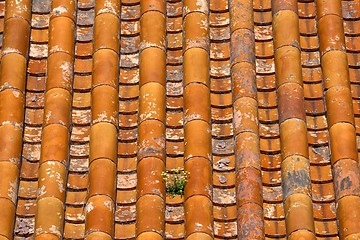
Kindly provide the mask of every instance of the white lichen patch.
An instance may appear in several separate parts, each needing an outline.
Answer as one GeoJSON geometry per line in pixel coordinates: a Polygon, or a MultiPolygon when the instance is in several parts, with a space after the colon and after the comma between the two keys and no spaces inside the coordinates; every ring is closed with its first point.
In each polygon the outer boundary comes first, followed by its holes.
{"type": "Polygon", "coordinates": [[[13,180],[15,181],[11,181],[9,182],[8,195],[9,197],[12,201],[14,203],[16,202],[17,184],[17,180],[13,180]]]}
{"type": "Polygon", "coordinates": [[[274,204],[266,204],[264,207],[264,217],[266,217],[272,219],[275,217],[277,217],[276,214],[276,205],[274,204]]]}
{"type": "Polygon", "coordinates": [[[136,187],[137,183],[137,178],[136,174],[129,174],[131,175],[125,174],[118,174],[117,179],[117,187],[121,189],[127,189],[136,187]]]}
{"type": "Polygon", "coordinates": [[[118,15],[116,8],[116,3],[111,2],[113,1],[105,0],[104,4],[104,8],[100,9],[97,14],[106,13],[111,13],[115,15],[118,15]]]}
{"type": "Polygon", "coordinates": [[[209,29],[209,22],[206,20],[202,20],[198,22],[200,29],[204,29],[206,31],[210,30],[209,29]]]}
{"type": "Polygon", "coordinates": [[[53,111],[47,110],[45,114],[45,122],[49,122],[51,119],[52,117],[53,119],[52,112],[53,111]]]}
{"type": "Polygon", "coordinates": [[[8,159],[10,162],[18,166],[20,165],[20,159],[16,157],[12,157],[8,159]]]}
{"type": "Polygon", "coordinates": [[[200,114],[194,113],[188,114],[184,113],[186,114],[185,117],[185,124],[186,124],[191,121],[194,120],[198,119],[202,119],[202,116],[200,114]]]}
{"type": "Polygon", "coordinates": [[[53,15],[57,15],[58,16],[62,14],[67,13],[68,11],[67,7],[63,5],[61,5],[53,9],[51,14],[53,15]]]}
{"type": "Polygon", "coordinates": [[[30,57],[39,58],[46,58],[48,55],[48,45],[46,44],[31,44],[30,47],[29,55],[30,57]]]}
{"type": "Polygon", "coordinates": [[[61,236],[61,233],[58,226],[52,225],[49,229],[50,232],[58,236],[61,236]]]}
{"type": "Polygon", "coordinates": [[[87,213],[91,212],[94,208],[94,206],[92,202],[90,202],[86,205],[85,210],[86,214],[87,213]]]}
{"type": "Polygon", "coordinates": [[[40,197],[46,193],[45,187],[46,188],[44,184],[41,188],[38,188],[37,195],[39,197],[40,197]]]}
{"type": "Polygon", "coordinates": [[[202,12],[206,14],[209,12],[207,0],[197,0],[196,2],[196,6],[199,8],[196,10],[202,12]]]}
{"type": "Polygon", "coordinates": [[[266,59],[256,59],[256,71],[259,73],[274,73],[275,71],[275,65],[274,61],[272,61],[268,63],[266,59]]]}
{"type": "Polygon", "coordinates": [[[13,95],[17,98],[20,96],[20,92],[16,91],[12,91],[13,95]]]}
{"type": "Polygon", "coordinates": [[[113,205],[112,201],[108,200],[106,201],[105,202],[104,200],[103,205],[109,209],[111,211],[113,211],[113,205]]]}
{"type": "Polygon", "coordinates": [[[127,55],[121,55],[120,59],[121,65],[125,63],[128,63],[128,65],[139,65],[139,58],[138,54],[131,54],[127,55]]]}
{"type": "Polygon", "coordinates": [[[50,54],[57,52],[65,52],[65,50],[60,47],[61,46],[56,45],[52,47],[49,51],[50,54]]]}
{"type": "Polygon", "coordinates": [[[196,221],[195,225],[195,229],[199,231],[202,230],[203,225],[201,223],[197,223],[196,221]]]}
{"type": "Polygon", "coordinates": [[[84,221],[85,219],[85,215],[80,213],[76,214],[72,214],[67,212],[65,214],[65,218],[70,221],[84,221]]]}
{"type": "Polygon", "coordinates": [[[63,80],[68,81],[71,79],[73,72],[73,64],[71,64],[71,62],[64,61],[60,66],[62,78],[63,80]]]}

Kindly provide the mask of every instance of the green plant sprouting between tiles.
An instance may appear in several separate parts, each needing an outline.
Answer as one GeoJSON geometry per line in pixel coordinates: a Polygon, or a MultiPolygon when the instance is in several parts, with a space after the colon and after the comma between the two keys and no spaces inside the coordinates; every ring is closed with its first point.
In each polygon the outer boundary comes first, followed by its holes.
{"type": "Polygon", "coordinates": [[[189,175],[189,172],[186,171],[179,168],[175,169],[171,169],[161,173],[165,182],[165,186],[166,194],[170,196],[171,197],[179,196],[183,196],[186,183],[187,183],[189,175]]]}

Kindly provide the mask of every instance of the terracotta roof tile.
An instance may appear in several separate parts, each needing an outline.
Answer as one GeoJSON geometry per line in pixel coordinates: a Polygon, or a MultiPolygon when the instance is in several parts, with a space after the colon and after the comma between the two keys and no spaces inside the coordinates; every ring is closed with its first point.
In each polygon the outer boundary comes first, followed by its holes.
{"type": "Polygon", "coordinates": [[[360,175],[358,161],[360,145],[358,58],[360,47],[357,43],[360,30],[359,4],[355,1],[235,0],[170,0],[74,1],[56,0],[14,1],[0,1],[0,45],[2,49],[0,71],[0,216],[0,238],[11,239],[181,239],[359,239],[358,215],[360,175]],[[173,174],[176,167],[190,172],[183,196],[169,197],[161,173],[166,170],[173,174]]]}

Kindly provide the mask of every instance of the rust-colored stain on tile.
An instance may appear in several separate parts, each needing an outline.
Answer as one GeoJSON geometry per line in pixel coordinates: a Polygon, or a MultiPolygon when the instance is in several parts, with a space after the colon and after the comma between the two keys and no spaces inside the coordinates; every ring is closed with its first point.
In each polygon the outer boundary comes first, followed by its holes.
{"type": "Polygon", "coordinates": [[[360,43],[360,2],[346,0],[51,0],[0,0],[0,239],[136,239],[140,240],[173,239],[360,239],[360,171],[359,167],[360,131],[360,43]],[[162,172],[182,169],[189,173],[183,196],[168,196],[162,172]]]}

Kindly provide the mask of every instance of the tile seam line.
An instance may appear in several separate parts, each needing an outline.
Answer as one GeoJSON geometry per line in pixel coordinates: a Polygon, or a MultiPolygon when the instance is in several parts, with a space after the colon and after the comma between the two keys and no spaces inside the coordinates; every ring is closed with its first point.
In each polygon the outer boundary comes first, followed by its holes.
{"type": "MultiPolygon", "coordinates": [[[[192,235],[200,233],[205,234],[209,236],[213,239],[214,239],[215,234],[213,229],[211,236],[209,233],[208,233],[204,231],[198,231],[194,230],[196,231],[191,232],[189,235],[185,234],[185,238],[183,239],[187,239],[192,235]]],[[[186,225],[185,222],[184,225],[186,225]]]]}
{"type": "MultiPolygon", "coordinates": [[[[161,50],[166,54],[168,52],[167,48],[168,50],[167,46],[162,47],[152,43],[150,43],[150,46],[142,47],[139,46],[139,50],[138,54],[140,55],[144,50],[151,48],[156,48],[161,50]]],[[[131,54],[123,54],[126,55],[133,55],[131,54]]],[[[141,42],[140,40],[140,46],[141,44],[142,40],[141,42]]]]}
{"type": "Polygon", "coordinates": [[[226,9],[220,9],[218,10],[210,9],[210,5],[209,8],[209,13],[216,13],[214,14],[221,13],[226,13],[230,11],[230,7],[226,9]]]}
{"type": "MultiPolygon", "coordinates": [[[[94,124],[92,118],[90,121],[90,129],[92,126],[96,126],[95,125],[103,123],[104,124],[110,124],[114,126],[117,132],[119,131],[119,127],[118,125],[120,124],[116,123],[118,124],[113,123],[109,120],[110,121],[99,121],[95,123],[94,124]]],[[[85,141],[88,142],[90,143],[91,139],[90,141],[90,137],[89,140],[85,141]]],[[[117,140],[118,142],[118,139],[117,140]]]]}
{"type": "Polygon", "coordinates": [[[72,86],[70,91],[69,89],[68,89],[64,87],[60,86],[61,87],[57,86],[52,87],[48,88],[44,91],[45,93],[44,95],[46,95],[46,92],[47,92],[54,89],[61,89],[66,91],[70,93],[72,99],[73,97],[74,90],[72,86]]]}
{"type": "MultiPolygon", "coordinates": [[[[208,85],[203,82],[198,82],[202,80],[194,80],[196,81],[191,81],[184,85],[184,82],[182,87],[185,91],[185,88],[191,84],[201,84],[203,85],[210,90],[211,90],[210,87],[210,86],[208,86],[208,85]]],[[[212,83],[210,82],[211,80],[211,78],[209,75],[209,85],[212,83]]],[[[185,117],[185,114],[184,115],[185,117]]]]}
{"type": "MultiPolygon", "coordinates": [[[[203,12],[198,10],[194,10],[192,11],[191,11],[185,14],[182,14],[182,20],[183,18],[182,26],[184,26],[184,21],[188,15],[193,14],[202,14],[209,18],[210,12],[210,10],[208,10],[208,13],[203,12]]],[[[186,7],[188,6],[183,6],[186,4],[183,4],[182,10],[186,7]]],[[[208,8],[208,3],[207,6],[208,8]]],[[[208,22],[210,25],[209,21],[208,22]]]]}
{"type": "MultiPolygon", "coordinates": [[[[104,14],[108,14],[113,15],[118,18],[121,23],[121,11],[119,14],[115,14],[115,13],[110,11],[108,12],[103,12],[97,13],[94,17],[94,23],[95,25],[95,21],[97,17],[104,14]]],[[[106,9],[108,8],[103,8],[99,10],[98,11],[104,10],[102,9],[106,9]]],[[[95,11],[96,7],[95,5],[94,8],[94,14],[96,10],[95,11]]]]}
{"type": "MultiPolygon", "coordinates": [[[[31,27],[31,22],[28,21],[28,20],[21,16],[13,15],[15,16],[6,17],[6,12],[3,18],[7,20],[4,21],[4,28],[6,23],[6,22],[11,19],[14,18],[21,19],[27,22],[30,27],[31,27]]],[[[33,15],[32,10],[30,14],[31,16],[33,15]]]]}
{"type": "MultiPolygon", "coordinates": [[[[116,164],[115,162],[117,162],[117,159],[113,160],[108,157],[98,157],[94,159],[91,160],[89,156],[89,166],[90,166],[92,162],[100,159],[104,159],[114,162],[116,164]]],[[[118,159],[118,156],[117,157],[118,159]]]]}
{"type": "MultiPolygon", "coordinates": [[[[209,24],[209,28],[218,29],[228,28],[230,25],[229,23],[221,24],[223,25],[218,25],[210,24],[210,21],[209,24]]],[[[226,41],[224,40],[213,40],[216,41],[226,41]]]]}
{"type": "MultiPolygon", "coordinates": [[[[325,55],[328,53],[333,52],[345,53],[345,54],[347,53],[346,50],[333,49],[329,49],[331,50],[326,51],[322,54],[321,54],[320,58],[321,60],[324,56],[325,55]]],[[[318,49],[318,52],[320,52],[320,47],[316,48],[318,49]]],[[[320,39],[318,36],[319,41],[320,43],[320,39]]]]}
{"type": "MultiPolygon", "coordinates": [[[[138,121],[138,126],[146,121],[155,121],[160,122],[163,126],[168,127],[165,125],[167,124],[162,121],[162,120],[152,117],[151,118],[147,118],[139,122],[138,121]]],[[[127,128],[126,130],[128,130],[127,128]]]]}
{"type": "Polygon", "coordinates": [[[248,205],[254,205],[259,206],[262,210],[264,209],[263,204],[263,202],[261,205],[255,202],[249,201],[245,201],[244,203],[240,204],[236,204],[237,207],[240,208],[243,206],[248,205]]]}
{"type": "MultiPolygon", "coordinates": [[[[209,121],[204,120],[206,119],[191,119],[190,121],[186,121],[185,119],[186,117],[184,117],[184,122],[183,127],[184,129],[186,125],[191,122],[196,121],[201,121],[207,123],[209,126],[210,124],[210,130],[212,129],[211,126],[212,125],[211,120],[209,121]]],[[[185,112],[184,115],[185,116],[185,112]]],[[[185,141],[185,138],[184,139],[185,141]]]]}
{"type": "Polygon", "coordinates": [[[337,159],[334,163],[331,163],[332,168],[337,162],[342,160],[346,160],[350,161],[351,160],[357,162],[358,163],[360,162],[355,160],[355,159],[347,157],[345,157],[337,159]]]}
{"type": "MultiPolygon", "coordinates": [[[[120,50],[119,48],[118,53],[116,50],[109,47],[100,47],[96,49],[94,49],[94,50],[90,56],[89,55],[89,59],[92,59],[92,65],[94,65],[94,60],[93,55],[97,52],[103,50],[110,50],[114,52],[120,57],[121,53],[120,55],[120,50]]],[[[91,70],[91,72],[88,72],[90,76],[92,76],[93,79],[92,72],[94,70],[91,70]]],[[[118,69],[120,69],[120,66],[117,66],[118,69]]],[[[94,41],[93,40],[92,45],[94,45],[94,41]]],[[[120,38],[120,35],[119,36],[120,38]]],[[[119,41],[120,43],[120,40],[119,41]]],[[[75,54],[74,55],[75,57],[75,54]]]]}
{"type": "MultiPolygon", "coordinates": [[[[139,18],[141,22],[141,18],[142,19],[144,14],[151,12],[156,12],[160,13],[160,14],[165,16],[166,18],[167,16],[167,11],[165,8],[165,13],[161,11],[156,9],[151,9],[153,10],[147,10],[144,12],[142,12],[139,18]]],[[[166,5],[166,3],[164,4],[166,5]]],[[[164,7],[166,8],[166,6],[164,7]]]]}
{"type": "Polygon", "coordinates": [[[241,130],[243,131],[239,131],[239,132],[235,134],[234,133],[232,137],[229,138],[234,138],[234,139],[238,136],[243,133],[252,133],[258,137],[256,138],[260,140],[260,138],[259,133],[253,132],[255,131],[247,130],[241,130]]]}
{"type": "Polygon", "coordinates": [[[90,235],[94,233],[99,233],[99,232],[109,236],[112,238],[112,236],[106,232],[99,230],[91,230],[87,232],[85,230],[84,235],[84,239],[90,235]]]}
{"type": "MultiPolygon", "coordinates": [[[[308,131],[306,119],[307,116],[305,110],[304,112],[305,117],[304,119],[299,117],[292,117],[286,118],[286,119],[282,121],[278,120],[278,122],[279,126],[286,122],[286,121],[291,120],[295,120],[293,119],[298,120],[300,120],[304,122],[305,123],[306,131],[307,133],[308,131]]],[[[276,109],[275,107],[274,109],[276,109]]],[[[279,135],[280,137],[280,134],[279,135]]]]}
{"type": "MultiPolygon", "coordinates": [[[[14,51],[12,52],[6,52],[3,54],[1,54],[1,56],[0,60],[2,60],[2,59],[5,55],[12,54],[17,54],[25,58],[25,59],[27,62],[29,57],[30,58],[28,53],[27,56],[25,56],[22,54],[18,52],[14,51]]],[[[31,43],[29,40],[29,47],[30,49],[30,44],[34,44],[35,43],[31,43]]],[[[43,45],[47,44],[48,43],[44,43],[43,45]]],[[[42,44],[37,44],[40,45],[42,44]]]]}
{"type": "Polygon", "coordinates": [[[209,158],[202,156],[192,156],[188,158],[185,158],[184,156],[184,164],[188,161],[194,158],[201,158],[207,161],[211,164],[211,168],[213,172],[213,167],[212,165],[213,163],[211,158],[209,158]]]}
{"type": "MultiPolygon", "coordinates": [[[[275,44],[274,47],[274,52],[273,50],[274,55],[274,59],[275,57],[275,55],[276,51],[284,47],[292,47],[298,49],[298,50],[300,53],[301,54],[303,52],[300,45],[300,41],[299,40],[299,44],[298,46],[290,44],[284,44],[275,48],[275,44]]],[[[300,59],[301,61],[301,57],[300,55],[300,59]]],[[[314,52],[316,52],[315,50],[314,52]]],[[[302,66],[302,63],[301,64],[302,66]]],[[[320,64],[321,66],[321,63],[320,64]]]]}
{"type": "Polygon", "coordinates": [[[20,171],[21,165],[20,167],[21,164],[20,163],[18,164],[14,163],[14,162],[8,159],[2,160],[0,158],[0,162],[7,162],[11,163],[16,166],[17,166],[17,167],[20,171]]]}
{"type": "Polygon", "coordinates": [[[135,6],[140,5],[140,0],[137,2],[131,3],[131,2],[129,3],[125,3],[121,0],[121,5],[129,7],[130,6],[135,6]]]}
{"type": "MultiPolygon", "coordinates": [[[[145,159],[146,162],[146,158],[150,158],[151,159],[155,158],[165,163],[165,159],[163,159],[157,156],[146,156],[141,158],[139,158],[141,159],[137,161],[137,165],[142,161],[145,159]]],[[[137,174],[136,170],[133,170],[135,174],[136,172],[137,174]]],[[[122,173],[125,174],[129,172],[124,172],[126,173],[122,173]]]]}
{"type": "MultiPolygon", "coordinates": [[[[286,199],[283,195],[283,201],[282,199],[281,203],[284,204],[286,200],[290,197],[294,195],[302,195],[308,197],[312,203],[311,206],[312,207],[313,207],[314,201],[312,199],[312,193],[309,194],[311,195],[309,195],[305,193],[301,193],[295,192],[291,194],[286,197],[286,199]]],[[[285,213],[285,208],[284,206],[284,211],[285,217],[286,219],[286,214],[287,214],[289,213],[285,213]]],[[[302,229],[306,229],[304,228],[301,228],[296,230],[295,231],[302,229]]],[[[281,186],[282,188],[282,184],[283,184],[282,182],[281,186]]],[[[290,232],[289,236],[291,234],[290,232]]],[[[322,202],[324,201],[319,201],[322,202]]],[[[313,218],[314,220],[314,217],[313,218]]]]}
{"type": "MultiPolygon", "coordinates": [[[[298,153],[292,153],[294,154],[289,154],[286,156],[287,157],[281,160],[281,164],[286,160],[292,157],[296,157],[297,156],[305,158],[309,163],[309,167],[310,165],[310,161],[309,156],[305,156],[298,153]]],[[[310,177],[310,174],[309,175],[310,177]]]]}
{"type": "MultiPolygon", "coordinates": [[[[14,203],[11,199],[1,196],[0,195],[0,199],[4,199],[9,201],[16,207],[17,207],[16,203],[14,203]]],[[[3,234],[0,233],[0,235],[3,235],[3,234]]],[[[20,180],[19,181],[20,183],[20,180]]],[[[6,235],[4,235],[4,236],[5,236],[6,235]]]]}
{"type": "Polygon", "coordinates": [[[65,209],[66,203],[64,202],[60,199],[59,198],[54,196],[50,196],[40,197],[40,199],[37,195],[36,199],[37,201],[41,201],[42,200],[51,198],[59,200],[61,202],[63,203],[62,204],[64,208],[65,211],[65,209]]]}
{"type": "MultiPolygon", "coordinates": [[[[39,165],[38,169],[39,168],[45,163],[50,162],[54,162],[59,163],[65,167],[66,171],[68,171],[68,166],[64,165],[68,163],[66,163],[63,161],[56,160],[50,159],[49,160],[39,161],[39,165]]],[[[67,161],[66,158],[65,161],[67,161]]]]}
{"type": "Polygon", "coordinates": [[[272,10],[272,15],[276,15],[278,13],[286,11],[290,11],[295,13],[298,17],[299,18],[300,18],[298,12],[299,11],[298,8],[298,3],[300,2],[299,0],[296,4],[296,11],[293,11],[291,8],[281,9],[277,11],[272,10]]]}
{"type": "MultiPolygon", "coordinates": [[[[350,122],[346,121],[340,121],[336,122],[331,126],[326,128],[329,132],[330,130],[334,125],[339,124],[348,124],[352,126],[353,126],[353,127],[356,133],[356,128],[355,123],[356,125],[355,120],[355,116],[354,118],[354,124],[350,122]]],[[[329,133],[329,137],[330,139],[330,135],[329,133]]],[[[357,137],[357,134],[356,135],[357,137]]]]}
{"type": "MultiPolygon", "coordinates": [[[[76,26],[78,25],[76,19],[75,21],[76,17],[75,15],[74,18],[74,19],[68,16],[64,15],[52,15],[51,11],[49,14],[50,14],[49,20],[49,24],[50,26],[50,22],[55,19],[58,18],[67,18],[71,20],[76,26]]],[[[77,12],[76,8],[75,11],[77,12]]]]}
{"type": "Polygon", "coordinates": [[[350,195],[346,195],[339,198],[337,198],[336,202],[338,202],[342,199],[348,197],[356,197],[360,199],[360,195],[352,194],[348,194],[350,195]]]}
{"type": "Polygon", "coordinates": [[[209,43],[207,47],[196,47],[198,46],[184,48],[183,46],[182,50],[183,48],[182,56],[184,56],[186,52],[192,49],[202,49],[208,53],[209,55],[209,63],[210,61],[210,38],[205,38],[209,40],[209,43]]]}
{"type": "MultiPolygon", "coordinates": [[[[166,84],[165,86],[161,83],[158,81],[148,81],[142,84],[141,85],[139,80],[139,84],[135,84],[123,85],[124,86],[132,86],[139,85],[139,89],[147,84],[152,83],[156,83],[160,85],[166,90],[166,84]]],[[[167,81],[165,79],[165,85],[167,81]]],[[[140,98],[140,93],[139,96],[140,98]]]]}
{"type": "MultiPolygon", "coordinates": [[[[320,55],[320,59],[326,54],[330,52],[336,51],[341,52],[347,54],[347,50],[346,49],[340,50],[342,49],[328,49],[330,50],[326,50],[322,53],[320,53],[321,57],[320,55]]],[[[349,65],[348,63],[348,67],[349,69],[349,65]]],[[[346,44],[345,42],[344,45],[346,44]]],[[[321,62],[320,65],[321,67],[321,62]]]]}
{"type": "Polygon", "coordinates": [[[236,170],[234,170],[230,171],[235,173],[235,175],[238,175],[240,170],[249,169],[253,169],[259,171],[260,173],[264,171],[264,169],[263,171],[260,167],[260,169],[253,166],[248,166],[244,167],[240,167],[236,170]]]}
{"type": "MultiPolygon", "coordinates": [[[[330,15],[336,16],[344,20],[343,16],[341,16],[337,14],[332,13],[329,13],[322,15],[319,19],[317,15],[316,15],[315,19],[317,19],[317,22],[321,20],[323,18],[327,16],[332,16],[330,15]]],[[[345,0],[341,0],[343,1],[345,0]]],[[[318,36],[318,33],[317,34],[318,36]]]]}
{"type": "Polygon", "coordinates": [[[52,235],[56,237],[56,239],[59,238],[63,237],[50,232],[45,232],[36,234],[35,231],[32,235],[35,237],[37,237],[43,235],[52,235]]]}
{"type": "MultiPolygon", "coordinates": [[[[290,117],[292,118],[288,118],[280,122],[279,120],[279,125],[280,125],[288,121],[294,120],[298,120],[303,122],[308,130],[306,119],[307,118],[303,119],[298,117],[290,117]]],[[[279,130],[280,132],[280,129],[279,130]]]]}
{"type": "MultiPolygon", "coordinates": [[[[115,199],[107,194],[103,194],[97,193],[90,196],[90,197],[86,197],[86,199],[87,201],[94,197],[103,196],[105,196],[109,198],[113,201],[115,209],[117,205],[116,202],[116,192],[115,195],[115,199]]],[[[86,207],[86,202],[85,204],[81,204],[83,205],[85,205],[81,207],[84,208],[86,207]]],[[[86,211],[87,210],[84,210],[84,214],[86,211]]],[[[116,189],[117,190],[113,192],[115,192],[118,190],[116,189]]],[[[86,195],[88,196],[88,194],[86,195]]],[[[66,205],[65,203],[64,205],[66,205]]],[[[84,221],[85,223],[85,220],[84,221]]]]}
{"type": "MultiPolygon", "coordinates": [[[[310,231],[309,229],[304,228],[300,228],[298,229],[297,229],[293,231],[289,234],[289,237],[291,237],[291,235],[295,233],[300,231],[304,231],[304,230],[308,232],[313,234],[313,235],[317,237],[318,235],[316,232],[316,229],[315,232],[310,231]]],[[[327,237],[328,237],[330,236],[323,234],[327,237]]],[[[331,236],[334,234],[329,235],[331,236]]],[[[320,235],[322,234],[318,234],[320,235]]]]}
{"type": "MultiPolygon", "coordinates": [[[[243,61],[237,61],[230,65],[233,65],[230,68],[232,74],[233,70],[231,69],[236,66],[234,65],[240,65],[244,63],[246,64],[246,63],[254,67],[256,67],[256,61],[247,61],[241,60],[243,61]]],[[[247,67],[246,66],[246,65],[241,68],[248,68],[252,69],[253,68],[247,67]]],[[[255,56],[256,59],[259,57],[255,56]]],[[[254,71],[255,73],[255,69],[253,69],[254,71]]],[[[272,57],[268,58],[271,59],[271,58],[272,57]]],[[[231,60],[231,58],[228,59],[231,60]]],[[[231,76],[231,75],[230,73],[230,78],[231,76]]]]}
{"type": "MultiPolygon", "coordinates": [[[[238,27],[240,28],[237,28],[230,30],[230,40],[232,36],[235,32],[243,30],[247,30],[253,33],[255,33],[255,32],[254,28],[238,27]]],[[[231,23],[228,24],[231,29],[231,23]]],[[[254,39],[255,41],[255,38],[254,39]]]]}
{"type": "Polygon", "coordinates": [[[163,200],[164,204],[166,201],[166,196],[160,196],[159,194],[151,193],[147,193],[143,194],[135,199],[137,200],[135,201],[139,201],[142,197],[147,197],[151,196],[154,197],[158,197],[163,200]]]}
{"type": "MultiPolygon", "coordinates": [[[[233,62],[231,59],[231,58],[230,56],[231,65],[230,63],[231,67],[230,65],[230,71],[233,72],[233,70],[232,70],[236,64],[237,65],[243,63],[248,63],[253,66],[254,66],[255,69],[256,65],[256,60],[254,61],[249,61],[245,60],[233,62]]],[[[250,68],[248,67],[242,67],[245,68],[250,68]]],[[[257,58],[256,55],[255,58],[257,58]]],[[[231,78],[231,73],[230,76],[231,78]]],[[[225,61],[227,61],[226,59],[225,61]]]]}
{"type": "MultiPolygon", "coordinates": [[[[5,55],[12,54],[18,54],[22,56],[28,61],[30,59],[29,54],[25,54],[28,56],[25,56],[19,52],[17,51],[8,51],[4,52],[1,52],[0,59],[2,59],[5,55]]],[[[3,47],[2,47],[2,49],[7,49],[3,47]]]]}
{"type": "MultiPolygon", "coordinates": [[[[11,240],[11,239],[6,236],[2,234],[0,234],[0,236],[4,237],[4,239],[11,240]]],[[[13,235],[14,235],[14,234],[13,233],[13,235]]]]}
{"type": "MultiPolygon", "coordinates": [[[[147,230],[140,232],[141,233],[135,235],[135,239],[139,238],[140,235],[146,233],[154,233],[158,235],[163,238],[164,238],[166,234],[165,229],[163,233],[164,234],[161,234],[158,232],[154,230],[147,230]]],[[[165,222],[164,225],[165,227],[165,222]]]]}
{"type": "MultiPolygon", "coordinates": [[[[99,83],[95,85],[93,85],[90,89],[90,91],[79,92],[81,93],[85,93],[85,94],[90,92],[90,93],[94,92],[92,91],[98,87],[110,87],[116,90],[118,90],[119,86],[120,88],[119,84],[116,83],[116,86],[112,85],[113,84],[103,83],[99,83]]],[[[120,98],[119,96],[118,98],[120,98]]],[[[135,98],[137,98],[136,96],[135,98]]],[[[93,77],[92,78],[93,80],[93,77]]]]}
{"type": "MultiPolygon", "coordinates": [[[[44,59],[42,59],[48,61],[49,57],[54,54],[61,53],[63,53],[69,55],[71,58],[72,56],[73,62],[76,57],[75,55],[75,51],[74,52],[73,54],[66,51],[52,51],[51,53],[49,48],[48,52],[47,57],[44,57],[44,59]]],[[[40,45],[45,45],[49,46],[49,44],[45,43],[46,44],[42,44],[40,45]]],[[[35,43],[37,46],[38,44],[35,43]]],[[[34,44],[34,43],[30,43],[33,44],[34,44]]],[[[74,47],[74,51],[75,49],[74,47]]],[[[48,66],[47,68],[49,68],[48,66]]]]}
{"type": "MultiPolygon", "coordinates": [[[[242,99],[246,99],[255,101],[256,105],[258,105],[258,99],[257,97],[253,98],[255,97],[245,96],[241,96],[237,98],[233,98],[232,104],[233,104],[239,100],[242,99]]],[[[258,91],[251,91],[252,94],[253,92],[254,96],[257,92],[258,91]]],[[[229,92],[234,92],[233,90],[229,92]]],[[[240,83],[242,82],[240,81],[239,81],[240,83]]]]}

